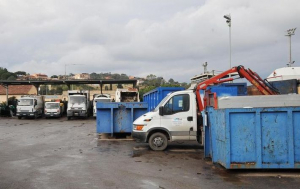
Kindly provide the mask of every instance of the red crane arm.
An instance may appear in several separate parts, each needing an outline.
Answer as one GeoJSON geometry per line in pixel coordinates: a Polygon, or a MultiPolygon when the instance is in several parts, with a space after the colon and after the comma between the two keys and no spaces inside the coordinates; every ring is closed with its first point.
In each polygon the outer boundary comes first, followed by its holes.
{"type": "Polygon", "coordinates": [[[202,82],[197,85],[196,92],[196,96],[198,104],[198,110],[201,111],[205,108],[202,103],[200,94],[200,90],[205,90],[209,85],[221,83],[234,80],[232,79],[234,78],[221,79],[223,78],[231,73],[238,72],[238,73],[241,78],[245,78],[252,84],[257,87],[258,90],[264,95],[274,95],[279,94],[275,91],[274,91],[268,87],[260,77],[260,76],[251,70],[250,69],[246,69],[242,66],[237,66],[239,67],[234,67],[222,73],[202,82]]]}

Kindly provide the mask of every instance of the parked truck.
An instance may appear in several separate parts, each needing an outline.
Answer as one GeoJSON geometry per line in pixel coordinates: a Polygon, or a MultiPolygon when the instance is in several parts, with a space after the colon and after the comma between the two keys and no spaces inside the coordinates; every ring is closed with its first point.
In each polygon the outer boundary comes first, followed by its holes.
{"type": "Polygon", "coordinates": [[[62,117],[65,108],[64,107],[64,103],[60,102],[60,100],[55,100],[57,101],[45,102],[44,115],[46,118],[53,117],[62,117]]]}
{"type": "Polygon", "coordinates": [[[111,98],[110,95],[106,94],[96,94],[98,95],[94,95],[93,104],[93,117],[96,117],[97,113],[96,106],[97,102],[111,102],[111,98]]]}
{"type": "Polygon", "coordinates": [[[33,117],[35,118],[40,117],[43,115],[44,105],[44,100],[43,96],[33,95],[27,95],[25,96],[21,96],[21,97],[18,101],[17,105],[17,109],[16,116],[20,119],[23,117],[33,117]]]}
{"type": "Polygon", "coordinates": [[[200,90],[206,90],[207,87],[214,84],[218,84],[234,80],[233,78],[227,76],[237,72],[240,77],[245,78],[251,83],[258,88],[261,93],[265,95],[274,95],[279,93],[267,83],[259,77],[256,73],[249,69],[245,69],[242,65],[228,70],[220,74],[198,84],[194,90],[187,90],[175,92],[168,95],[162,100],[154,110],[143,115],[136,119],[133,123],[133,128],[132,137],[139,142],[148,142],[151,149],[154,150],[164,150],[167,146],[169,141],[198,141],[199,143],[203,143],[203,136],[202,132],[203,128],[203,111],[210,100],[212,105],[214,101],[209,97],[201,98],[200,94],[200,90]]]}
{"type": "Polygon", "coordinates": [[[119,87],[116,91],[115,98],[115,102],[137,102],[141,101],[139,99],[139,93],[137,89],[135,88],[123,89],[119,89],[119,87]]]}
{"type": "Polygon", "coordinates": [[[86,118],[88,117],[90,112],[91,104],[89,97],[89,91],[85,90],[81,91],[73,90],[69,90],[68,93],[68,100],[67,115],[67,119],[69,120],[73,117],[81,117],[86,118]]]}

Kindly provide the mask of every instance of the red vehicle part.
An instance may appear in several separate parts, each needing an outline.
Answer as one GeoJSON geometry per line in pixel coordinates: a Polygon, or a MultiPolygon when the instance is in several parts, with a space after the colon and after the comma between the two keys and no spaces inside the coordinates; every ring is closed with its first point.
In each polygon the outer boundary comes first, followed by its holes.
{"type": "Polygon", "coordinates": [[[254,72],[250,69],[246,69],[242,66],[238,66],[230,69],[222,73],[202,82],[198,84],[196,90],[196,94],[198,105],[198,110],[201,111],[205,108],[201,100],[200,91],[201,90],[205,90],[209,85],[213,84],[217,84],[230,81],[234,80],[232,79],[234,78],[229,78],[223,79],[229,74],[237,72],[238,73],[240,78],[245,78],[252,84],[257,87],[258,90],[264,95],[275,95],[279,93],[273,89],[272,89],[266,85],[266,83],[262,80],[258,74],[254,72]]]}

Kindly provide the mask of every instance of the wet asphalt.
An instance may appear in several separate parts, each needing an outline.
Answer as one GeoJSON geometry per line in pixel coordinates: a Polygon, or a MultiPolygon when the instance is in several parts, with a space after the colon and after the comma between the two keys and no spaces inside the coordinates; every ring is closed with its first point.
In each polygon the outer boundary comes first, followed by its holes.
{"type": "Polygon", "coordinates": [[[217,164],[212,164],[210,159],[203,159],[203,148],[195,143],[172,143],[166,151],[160,152],[151,151],[147,144],[141,144],[131,140],[114,139],[106,140],[99,140],[96,131],[96,119],[76,119],[68,121],[65,117],[58,119],[21,119],[0,117],[0,188],[15,189],[31,189],[36,188],[62,189],[119,188],[163,189],[186,188],[190,189],[209,188],[300,188],[300,170],[226,170],[217,164]]]}

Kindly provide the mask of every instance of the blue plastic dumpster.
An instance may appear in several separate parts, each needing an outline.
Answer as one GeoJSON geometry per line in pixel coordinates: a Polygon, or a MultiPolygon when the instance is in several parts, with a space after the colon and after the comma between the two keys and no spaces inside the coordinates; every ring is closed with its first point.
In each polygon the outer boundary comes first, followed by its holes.
{"type": "Polygon", "coordinates": [[[133,128],[133,121],[139,117],[147,112],[148,104],[144,102],[119,102],[121,103],[113,102],[107,102],[105,103],[97,103],[96,107],[97,109],[97,133],[131,133],[133,128]]]}
{"type": "Polygon", "coordinates": [[[228,169],[252,169],[287,168],[300,169],[300,107],[287,107],[265,108],[238,108],[216,109],[209,107],[207,109],[207,121],[208,125],[204,127],[205,131],[205,143],[204,147],[205,157],[211,157],[214,163],[218,163],[228,169]]]}
{"type": "Polygon", "coordinates": [[[161,100],[171,92],[181,91],[186,89],[182,87],[159,87],[157,88],[156,88],[143,95],[143,101],[148,103],[148,111],[152,111],[161,101],[161,100]]]}

